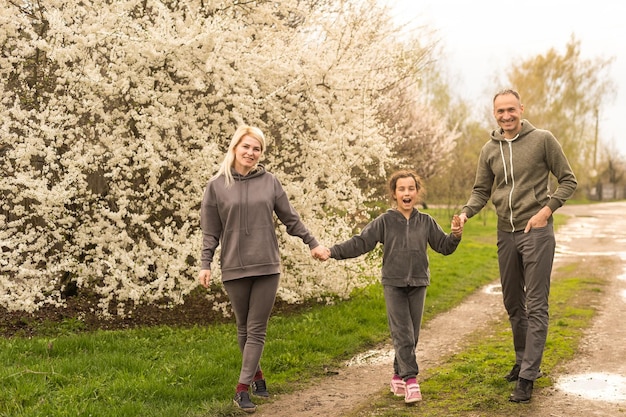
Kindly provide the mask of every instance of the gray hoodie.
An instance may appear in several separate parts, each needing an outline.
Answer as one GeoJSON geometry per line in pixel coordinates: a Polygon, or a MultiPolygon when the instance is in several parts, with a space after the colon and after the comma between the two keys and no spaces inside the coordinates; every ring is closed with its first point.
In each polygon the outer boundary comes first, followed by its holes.
{"type": "Polygon", "coordinates": [[[373,250],[378,243],[383,244],[382,284],[399,287],[414,286],[428,286],[430,282],[430,275],[427,245],[440,254],[449,255],[455,251],[461,239],[451,234],[446,234],[429,214],[423,213],[414,208],[408,220],[397,210],[391,209],[382,214],[364,227],[361,233],[342,243],[337,244],[330,248],[332,258],[340,260],[359,256],[373,250]]]}
{"type": "Polygon", "coordinates": [[[220,263],[223,281],[252,276],[276,274],[280,272],[280,256],[275,228],[274,213],[285,226],[288,234],[299,237],[312,249],[320,245],[303,224],[298,214],[292,206],[278,179],[261,165],[244,177],[233,170],[234,182],[230,188],[226,188],[223,175],[208,182],[202,199],[200,220],[203,236],[203,242],[201,258],[201,269],[210,269],[216,247],[221,244],[220,263]]]}
{"type": "Polygon", "coordinates": [[[522,130],[516,139],[508,140],[502,136],[502,129],[492,131],[490,140],[483,146],[479,157],[475,181],[470,198],[462,210],[470,218],[479,212],[486,204],[491,196],[498,218],[498,230],[506,232],[524,230],[529,219],[547,205],[554,212],[566,202],[575,192],[577,185],[577,180],[563,151],[561,146],[551,132],[536,128],[526,120],[522,120],[522,130]],[[550,172],[557,178],[558,186],[554,193],[550,195],[550,172]]]}

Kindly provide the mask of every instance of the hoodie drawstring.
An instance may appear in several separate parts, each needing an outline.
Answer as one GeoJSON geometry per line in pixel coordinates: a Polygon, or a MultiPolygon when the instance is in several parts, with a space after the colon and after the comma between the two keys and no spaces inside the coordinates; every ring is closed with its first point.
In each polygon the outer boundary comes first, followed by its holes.
{"type": "Polygon", "coordinates": [[[504,169],[504,172],[505,184],[509,184],[508,183],[507,166],[502,146],[502,141],[499,142],[499,143],[502,160],[504,169]]]}
{"type": "Polygon", "coordinates": [[[249,228],[249,218],[248,214],[249,200],[249,181],[244,181],[245,185],[245,198],[244,211],[244,221],[245,235],[248,236],[250,235],[249,228]]]}

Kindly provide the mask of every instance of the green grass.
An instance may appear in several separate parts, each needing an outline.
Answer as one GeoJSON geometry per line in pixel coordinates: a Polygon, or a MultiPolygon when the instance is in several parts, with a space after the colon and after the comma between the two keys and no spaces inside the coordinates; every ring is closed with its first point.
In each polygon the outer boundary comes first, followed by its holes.
{"type": "MultiPolygon", "coordinates": [[[[232,406],[231,400],[239,372],[240,356],[236,343],[236,331],[233,323],[181,328],[163,326],[121,331],[82,332],[80,322],[60,327],[51,327],[40,337],[0,339],[0,416],[22,417],[89,416],[210,416],[222,417],[242,414],[232,406]]],[[[273,393],[289,392],[308,380],[320,377],[355,354],[389,339],[381,285],[374,284],[355,293],[351,300],[330,306],[304,307],[300,313],[271,317],[262,365],[273,393]]],[[[426,302],[425,321],[461,302],[464,298],[498,276],[495,245],[495,217],[488,211],[480,220],[467,222],[462,243],[454,254],[446,257],[430,253],[432,280],[426,302]]],[[[472,389],[466,375],[499,375],[510,362],[509,343],[504,325],[499,331],[500,343],[485,350],[490,356],[482,356],[484,348],[469,351],[455,363],[434,373],[424,387],[426,396],[445,395],[439,388],[427,391],[437,383],[472,389]],[[488,373],[480,367],[487,364],[492,367],[488,373]]],[[[499,398],[506,387],[493,377],[484,389],[486,398],[499,398]]],[[[580,314],[579,310],[570,310],[561,318],[563,331],[572,332],[580,325],[570,320],[580,314]]],[[[448,231],[450,212],[429,210],[448,231]]],[[[464,401],[434,398],[429,402],[435,409],[440,404],[458,403],[459,408],[464,401]]],[[[549,344],[559,343],[558,350],[572,342],[559,342],[552,338],[549,344]]]]}

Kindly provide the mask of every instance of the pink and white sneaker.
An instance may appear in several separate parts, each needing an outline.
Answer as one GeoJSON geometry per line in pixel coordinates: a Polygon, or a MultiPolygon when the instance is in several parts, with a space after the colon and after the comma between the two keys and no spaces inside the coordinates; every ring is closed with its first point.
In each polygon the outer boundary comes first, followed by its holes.
{"type": "Polygon", "coordinates": [[[396,396],[400,397],[405,396],[405,383],[398,375],[394,375],[390,382],[390,391],[396,396]]]}
{"type": "Polygon", "coordinates": [[[422,400],[421,390],[419,384],[414,380],[410,380],[406,382],[405,391],[405,403],[412,403],[417,402],[422,400]]]}

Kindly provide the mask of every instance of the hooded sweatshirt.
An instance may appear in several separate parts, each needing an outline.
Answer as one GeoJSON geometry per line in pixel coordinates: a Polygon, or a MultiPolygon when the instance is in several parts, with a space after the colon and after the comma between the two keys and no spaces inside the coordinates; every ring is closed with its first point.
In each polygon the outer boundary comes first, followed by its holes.
{"type": "Polygon", "coordinates": [[[382,214],[364,227],[361,233],[342,243],[330,247],[331,257],[338,260],[357,257],[374,249],[378,243],[383,244],[382,279],[382,284],[398,287],[415,286],[428,286],[430,282],[430,275],[427,245],[440,254],[449,255],[455,251],[461,239],[451,234],[446,234],[429,214],[423,213],[414,208],[408,220],[399,211],[391,209],[382,214]]]}
{"type": "Polygon", "coordinates": [[[201,256],[201,269],[210,269],[216,247],[221,243],[220,263],[222,274],[222,282],[244,277],[275,274],[280,273],[280,258],[273,214],[285,225],[288,234],[299,237],[312,249],[320,245],[301,221],[300,217],[290,203],[278,179],[261,165],[255,169],[244,176],[232,170],[234,181],[230,188],[226,188],[224,176],[213,179],[206,186],[202,200],[200,221],[203,235],[203,244],[201,256]]]}
{"type": "Polygon", "coordinates": [[[577,180],[563,151],[561,146],[550,131],[535,128],[528,120],[523,120],[521,130],[516,138],[512,140],[505,139],[501,128],[492,131],[490,139],[483,147],[479,157],[475,181],[470,198],[462,210],[470,218],[479,212],[486,204],[491,196],[498,218],[498,230],[508,232],[524,230],[529,219],[540,211],[544,206],[548,206],[553,212],[563,205],[576,192],[577,180]],[[550,195],[550,172],[556,177],[558,186],[554,193],[550,195]]]}

